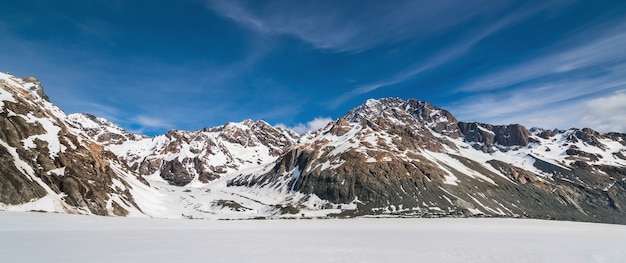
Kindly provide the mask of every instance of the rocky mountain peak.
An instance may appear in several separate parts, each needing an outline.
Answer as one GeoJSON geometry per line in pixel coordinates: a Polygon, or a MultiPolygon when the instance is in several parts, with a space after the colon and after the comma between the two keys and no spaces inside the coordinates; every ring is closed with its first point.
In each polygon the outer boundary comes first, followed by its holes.
{"type": "Polygon", "coordinates": [[[391,117],[396,114],[396,110],[400,110],[405,103],[405,101],[399,98],[384,98],[380,99],[369,99],[363,104],[355,108],[342,117],[349,122],[362,122],[366,120],[371,120],[376,119],[380,117],[391,117]]]}
{"type": "Polygon", "coordinates": [[[349,122],[345,119],[341,118],[334,122],[333,121],[331,127],[329,131],[333,135],[338,136],[342,136],[352,129],[349,122]]]}
{"type": "Polygon", "coordinates": [[[25,91],[49,103],[49,97],[45,94],[44,89],[42,85],[36,77],[30,77],[20,78],[10,74],[10,73],[0,73],[0,81],[4,82],[15,90],[20,90],[25,91]]]}
{"type": "Polygon", "coordinates": [[[45,94],[43,86],[37,78],[29,76],[30,77],[27,77],[23,78],[23,82],[28,85],[25,85],[30,91],[35,93],[40,97],[45,100],[49,102],[49,97],[45,94]]]}
{"type": "Polygon", "coordinates": [[[210,132],[218,132],[220,137],[227,141],[244,146],[256,146],[257,144],[272,145],[281,148],[289,146],[295,143],[300,137],[297,133],[292,130],[279,127],[275,127],[262,120],[255,121],[248,119],[241,122],[230,122],[220,127],[205,129],[210,132]]]}
{"type": "Polygon", "coordinates": [[[411,127],[412,130],[420,130],[428,128],[435,132],[456,138],[460,135],[457,125],[457,120],[451,113],[446,110],[437,107],[427,102],[414,99],[405,100],[398,98],[385,98],[377,100],[372,99],[350,111],[341,118],[351,122],[358,122],[363,124],[374,123],[380,126],[386,127],[393,126],[404,126],[411,127]]]}
{"type": "Polygon", "coordinates": [[[75,113],[67,115],[67,122],[72,126],[84,132],[96,141],[103,144],[121,144],[127,141],[139,140],[145,136],[134,134],[107,120],[107,119],[95,116],[91,114],[83,113],[75,113]]]}

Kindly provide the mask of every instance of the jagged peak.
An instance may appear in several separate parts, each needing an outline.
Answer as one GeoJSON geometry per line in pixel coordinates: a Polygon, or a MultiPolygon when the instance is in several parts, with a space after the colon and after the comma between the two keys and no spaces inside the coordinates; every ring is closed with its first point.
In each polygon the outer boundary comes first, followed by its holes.
{"type": "Polygon", "coordinates": [[[369,99],[364,103],[351,110],[345,115],[341,117],[349,122],[362,122],[365,120],[376,118],[382,115],[384,111],[390,108],[401,108],[406,103],[403,99],[397,98],[381,98],[379,99],[369,99]]]}
{"type": "Polygon", "coordinates": [[[402,99],[397,97],[391,97],[387,98],[383,98],[375,99],[371,98],[367,100],[360,106],[371,107],[375,107],[379,105],[387,106],[400,105],[406,102],[402,99]]]}
{"type": "Polygon", "coordinates": [[[78,124],[82,127],[87,128],[96,128],[101,126],[105,126],[123,130],[121,127],[104,118],[96,116],[92,114],[86,113],[73,113],[67,115],[67,119],[71,122],[78,124]]]}
{"type": "Polygon", "coordinates": [[[458,130],[456,126],[457,121],[451,113],[446,110],[437,107],[425,101],[413,99],[404,100],[400,98],[383,98],[379,99],[372,99],[368,100],[363,104],[355,108],[342,117],[349,122],[361,123],[362,124],[374,122],[381,118],[390,123],[405,125],[413,125],[415,128],[426,127],[438,133],[449,135],[455,137],[459,136],[458,130]]]}
{"type": "Polygon", "coordinates": [[[271,125],[263,120],[257,120],[248,119],[238,122],[228,122],[222,125],[213,127],[206,127],[200,130],[185,130],[173,129],[162,135],[157,135],[156,137],[163,136],[172,140],[182,139],[184,141],[207,139],[207,138],[217,136],[228,141],[242,144],[246,144],[250,139],[255,140],[264,140],[268,138],[274,138],[277,140],[288,141],[291,143],[295,143],[300,137],[296,132],[290,129],[271,125]]]}
{"type": "Polygon", "coordinates": [[[417,118],[423,118],[428,119],[428,117],[440,112],[444,113],[451,116],[448,111],[435,106],[429,102],[413,99],[404,100],[400,98],[381,98],[379,99],[369,99],[364,103],[349,111],[343,118],[350,122],[357,122],[362,118],[367,118],[376,117],[388,110],[394,110],[399,109],[403,112],[407,112],[413,115],[417,118]]]}
{"type": "Polygon", "coordinates": [[[236,130],[234,129],[243,130],[249,130],[270,129],[287,132],[293,137],[297,138],[299,135],[294,131],[288,128],[281,127],[272,125],[263,120],[258,120],[246,119],[239,122],[228,122],[223,125],[210,128],[206,127],[202,130],[208,132],[220,132],[226,130],[236,130]]]}
{"type": "Polygon", "coordinates": [[[31,94],[35,95],[40,98],[50,103],[49,97],[45,94],[44,89],[42,85],[39,80],[35,77],[29,76],[22,78],[15,76],[10,73],[4,73],[0,72],[0,81],[5,81],[10,87],[15,88],[20,88],[27,91],[31,94]]]}
{"type": "Polygon", "coordinates": [[[228,122],[223,125],[223,128],[226,129],[238,129],[247,130],[251,128],[254,123],[254,121],[250,119],[248,119],[238,122],[228,122]]]}
{"type": "Polygon", "coordinates": [[[235,129],[249,129],[255,126],[262,126],[266,125],[272,127],[274,127],[262,120],[261,120],[246,119],[238,122],[228,122],[222,125],[211,128],[207,128],[207,129],[212,130],[235,129]]]}
{"type": "Polygon", "coordinates": [[[105,144],[119,144],[129,140],[138,140],[142,138],[147,138],[147,136],[132,133],[104,118],[86,113],[74,113],[67,115],[65,122],[69,124],[69,125],[79,129],[98,142],[105,144]]]}

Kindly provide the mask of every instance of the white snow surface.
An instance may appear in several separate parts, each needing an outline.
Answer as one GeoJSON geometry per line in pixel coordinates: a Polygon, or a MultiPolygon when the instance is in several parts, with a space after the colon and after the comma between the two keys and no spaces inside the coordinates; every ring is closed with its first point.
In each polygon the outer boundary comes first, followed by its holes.
{"type": "Polygon", "coordinates": [[[626,226],[616,225],[519,219],[417,219],[377,218],[310,220],[246,220],[228,221],[101,217],[57,214],[10,212],[0,212],[0,252],[3,262],[249,262],[572,262],[623,262],[626,252],[623,247],[626,240],[626,226]]]}

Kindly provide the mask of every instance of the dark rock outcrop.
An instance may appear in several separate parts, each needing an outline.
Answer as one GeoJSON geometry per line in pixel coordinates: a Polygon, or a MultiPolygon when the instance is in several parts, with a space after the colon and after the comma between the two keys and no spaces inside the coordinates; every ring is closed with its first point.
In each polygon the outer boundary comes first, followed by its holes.
{"type": "Polygon", "coordinates": [[[459,122],[458,125],[460,131],[463,135],[466,141],[471,142],[476,142],[475,147],[476,147],[484,152],[495,152],[494,145],[498,145],[507,147],[510,146],[528,146],[530,133],[524,126],[518,124],[506,125],[492,125],[473,122],[474,123],[459,122]]]}
{"type": "Polygon", "coordinates": [[[20,170],[16,167],[14,158],[10,154],[7,149],[0,145],[0,202],[13,205],[21,204],[26,202],[44,197],[47,193],[43,187],[24,176],[20,170]]]}

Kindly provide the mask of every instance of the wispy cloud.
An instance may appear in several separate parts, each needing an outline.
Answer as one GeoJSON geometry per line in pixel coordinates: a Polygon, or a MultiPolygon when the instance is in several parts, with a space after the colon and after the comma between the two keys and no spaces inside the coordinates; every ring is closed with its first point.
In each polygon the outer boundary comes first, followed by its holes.
{"type": "Polygon", "coordinates": [[[618,65],[626,62],[626,52],[622,52],[626,46],[626,24],[622,24],[602,38],[596,40],[583,45],[550,55],[481,77],[461,87],[459,91],[469,92],[500,89],[527,82],[541,80],[548,77],[556,77],[583,70],[595,69],[599,67],[610,67],[616,64],[618,65]]]}
{"type": "Polygon", "coordinates": [[[133,118],[133,121],[143,128],[171,128],[172,126],[171,124],[159,118],[142,115],[140,115],[133,118]]]}
{"type": "Polygon", "coordinates": [[[396,1],[392,4],[380,2],[369,2],[365,4],[361,1],[270,1],[252,6],[254,2],[237,1],[207,0],[207,6],[218,13],[235,21],[244,26],[262,33],[292,35],[320,49],[339,51],[357,52],[369,49],[380,44],[388,44],[408,37],[415,38],[422,38],[460,24],[480,14],[499,11],[504,4],[499,2],[476,0],[463,3],[464,8],[458,8],[459,3],[455,1],[442,0],[416,1],[396,1]]]}
{"type": "MultiPolygon", "coordinates": [[[[459,119],[502,124],[517,122],[529,126],[535,126],[547,128],[565,128],[587,126],[604,131],[624,131],[623,116],[619,111],[622,107],[616,102],[624,98],[623,91],[626,87],[624,76],[626,69],[626,53],[621,50],[626,44],[626,25],[622,21],[616,27],[605,32],[603,36],[587,42],[578,41],[579,44],[553,54],[545,54],[541,58],[514,65],[478,78],[461,87],[457,92],[461,92],[465,95],[463,100],[443,106],[449,108],[459,119]],[[604,108],[601,103],[607,103],[604,108]]],[[[590,32],[582,32],[574,38],[589,38],[590,32]]],[[[557,47],[574,41],[564,39],[557,47]]]]}
{"type": "Polygon", "coordinates": [[[280,123],[275,126],[292,129],[293,130],[300,134],[304,134],[309,131],[312,131],[320,129],[325,127],[329,123],[333,121],[333,119],[329,117],[317,117],[310,121],[305,124],[303,123],[299,123],[291,127],[289,127],[284,124],[280,123]]]}
{"type": "Polygon", "coordinates": [[[497,92],[475,94],[455,103],[443,106],[447,108],[461,120],[476,121],[498,124],[521,123],[528,126],[534,126],[546,128],[568,128],[587,124],[581,123],[582,113],[588,110],[583,107],[590,100],[604,96],[609,93],[626,88],[626,81],[619,78],[626,68],[621,67],[594,78],[589,78],[585,76],[568,78],[553,82],[543,83],[516,89],[508,89],[497,92]]]}
{"type": "Polygon", "coordinates": [[[335,107],[349,99],[355,96],[368,93],[381,88],[398,84],[409,80],[424,72],[438,67],[455,60],[462,56],[472,49],[477,43],[503,29],[518,23],[547,8],[554,7],[557,3],[548,1],[542,4],[519,10],[511,15],[505,16],[499,20],[487,25],[466,37],[457,40],[438,51],[425,60],[412,64],[404,70],[386,79],[372,83],[358,86],[349,92],[337,98],[331,103],[331,107],[335,107]]]}
{"type": "MultiPolygon", "coordinates": [[[[135,16],[140,4],[123,1],[110,1],[99,4],[30,4],[24,1],[14,1],[5,8],[9,12],[0,21],[3,49],[0,58],[7,65],[5,70],[39,77],[53,101],[69,112],[89,112],[112,120],[130,129],[150,129],[157,133],[171,127],[194,129],[250,118],[260,118],[272,123],[289,123],[301,132],[318,127],[306,118],[342,114],[345,107],[366,95],[407,97],[423,95],[444,107],[452,105],[451,110],[463,120],[535,123],[545,127],[576,125],[585,117],[571,113],[593,100],[613,96],[614,92],[626,89],[623,85],[626,55],[620,48],[626,45],[623,12],[624,4],[568,0],[525,1],[517,0],[470,0],[460,3],[456,0],[399,0],[392,3],[364,0],[316,1],[267,0],[201,0],[175,4],[163,3],[152,5],[135,16]],[[167,24],[151,19],[171,14],[167,24]],[[460,97],[464,97],[455,104],[446,102],[460,97]],[[581,12],[592,6],[595,12],[581,12]],[[198,11],[198,4],[206,6],[198,11]],[[425,92],[439,92],[432,96],[425,92]]],[[[603,116],[598,113],[586,119],[589,124],[603,116]]]]}

